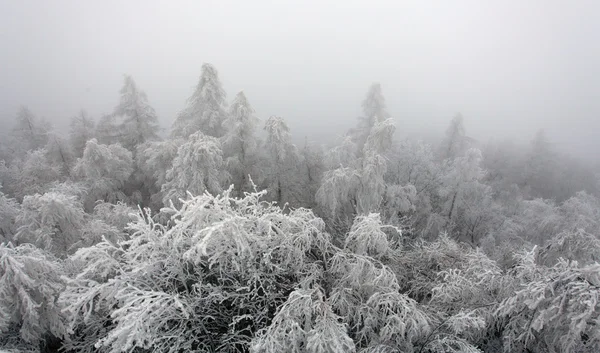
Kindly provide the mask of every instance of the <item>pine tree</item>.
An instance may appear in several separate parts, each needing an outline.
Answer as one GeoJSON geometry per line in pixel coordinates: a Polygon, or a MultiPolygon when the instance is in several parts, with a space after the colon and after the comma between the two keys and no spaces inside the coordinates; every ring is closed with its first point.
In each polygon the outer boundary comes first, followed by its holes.
{"type": "Polygon", "coordinates": [[[91,210],[97,200],[102,200],[113,202],[127,199],[122,190],[125,183],[129,178],[133,170],[133,160],[131,152],[124,148],[118,144],[104,145],[99,143],[95,138],[87,142],[82,158],[79,158],[73,169],[73,176],[82,181],[88,190],[84,204],[87,211],[91,210]]]}
{"type": "Polygon", "coordinates": [[[18,143],[23,144],[23,152],[25,152],[42,148],[47,143],[47,132],[51,129],[51,125],[47,122],[43,120],[38,120],[32,112],[28,108],[23,106],[18,111],[16,119],[16,125],[13,129],[13,134],[17,139],[18,143]]]}
{"type": "Polygon", "coordinates": [[[466,151],[468,139],[465,134],[464,119],[460,113],[455,115],[446,131],[446,134],[440,146],[440,154],[443,159],[453,159],[460,156],[466,151]]]}
{"type": "Polygon", "coordinates": [[[225,109],[226,101],[225,103],[226,94],[219,79],[218,73],[215,67],[208,63],[202,64],[202,71],[199,82],[193,94],[188,100],[186,108],[179,113],[173,125],[171,133],[172,137],[181,137],[186,138],[196,132],[200,131],[206,135],[214,137],[221,137],[225,134],[222,125],[227,116],[225,109]]]}
{"type": "Polygon", "coordinates": [[[385,99],[382,93],[381,85],[378,83],[373,83],[369,89],[362,105],[364,116],[360,117],[359,120],[358,126],[350,131],[351,136],[359,149],[362,149],[363,145],[370,134],[373,127],[376,123],[380,123],[390,118],[390,114],[387,112],[385,99]]]}
{"type": "Polygon", "coordinates": [[[45,147],[46,155],[50,163],[59,167],[62,176],[69,176],[72,167],[75,161],[75,157],[71,147],[65,139],[57,134],[54,130],[48,133],[48,141],[45,147]]]}
{"type": "Polygon", "coordinates": [[[212,194],[219,194],[222,190],[222,186],[229,176],[223,169],[224,164],[221,147],[219,142],[216,138],[204,135],[200,132],[196,132],[190,136],[185,143],[178,148],[177,155],[173,161],[173,165],[168,171],[166,175],[166,182],[162,185],[163,203],[168,206],[171,201],[178,205],[181,199],[185,199],[188,192],[195,194],[201,194],[206,191],[212,194]]]}
{"type": "Polygon", "coordinates": [[[134,152],[137,146],[149,141],[158,139],[158,133],[159,129],[157,116],[154,109],[149,105],[146,93],[139,89],[131,76],[125,75],[124,80],[124,84],[120,92],[121,95],[119,104],[115,108],[113,114],[122,119],[119,128],[121,131],[121,137],[123,146],[134,152]]]}
{"type": "Polygon", "coordinates": [[[266,122],[264,128],[267,133],[267,138],[264,146],[267,155],[268,167],[266,167],[266,183],[269,197],[282,206],[286,203],[298,204],[301,199],[299,192],[300,180],[299,182],[297,170],[300,158],[296,145],[292,144],[290,130],[284,119],[278,116],[271,116],[266,122]]]}
{"type": "Polygon", "coordinates": [[[256,131],[259,120],[254,114],[254,110],[248,101],[242,90],[236,96],[230,106],[229,114],[223,125],[226,129],[226,133],[223,139],[223,152],[228,170],[231,176],[231,181],[237,194],[242,195],[248,191],[252,191],[251,179],[255,182],[259,180],[259,149],[260,142],[256,135],[256,131]]]}
{"type": "Polygon", "coordinates": [[[74,153],[78,158],[82,156],[84,151],[86,142],[95,137],[95,123],[93,119],[89,116],[85,110],[81,110],[77,115],[71,118],[69,136],[71,146],[74,153]]]}

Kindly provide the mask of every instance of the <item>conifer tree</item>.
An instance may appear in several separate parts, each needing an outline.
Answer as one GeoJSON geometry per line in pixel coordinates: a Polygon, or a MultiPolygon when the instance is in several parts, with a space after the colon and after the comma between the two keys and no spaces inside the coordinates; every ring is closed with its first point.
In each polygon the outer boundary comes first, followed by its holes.
{"type": "Polygon", "coordinates": [[[172,127],[171,137],[181,137],[186,138],[199,130],[206,135],[214,137],[222,137],[225,133],[222,125],[227,116],[225,108],[226,103],[225,100],[226,95],[219,78],[218,72],[214,66],[205,62],[202,66],[202,72],[198,83],[192,95],[188,100],[187,105],[178,115],[172,127]]]}
{"type": "Polygon", "coordinates": [[[122,119],[120,125],[122,145],[131,151],[135,151],[135,147],[149,141],[158,139],[158,133],[159,129],[157,116],[154,109],[149,105],[146,93],[139,89],[131,76],[125,75],[124,80],[124,84],[120,92],[121,95],[119,104],[115,108],[113,114],[122,119]]]}

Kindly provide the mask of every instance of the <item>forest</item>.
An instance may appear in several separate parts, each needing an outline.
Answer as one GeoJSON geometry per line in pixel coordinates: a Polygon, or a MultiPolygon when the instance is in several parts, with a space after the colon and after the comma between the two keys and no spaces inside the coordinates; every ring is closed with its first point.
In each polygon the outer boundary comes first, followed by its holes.
{"type": "Polygon", "coordinates": [[[527,145],[507,140],[482,142],[468,135],[467,119],[451,113],[443,139],[433,142],[397,137],[403,118],[389,116],[381,84],[366,87],[361,116],[347,133],[327,147],[314,143],[297,144],[284,117],[258,117],[243,90],[228,100],[216,67],[205,62],[197,84],[169,130],[163,133],[149,98],[130,76],[125,76],[112,113],[96,118],[82,110],[71,119],[69,132],[62,132],[23,106],[0,142],[0,348],[1,352],[252,352],[256,353],[529,352],[600,352],[600,170],[556,148],[541,129],[527,145]]]}

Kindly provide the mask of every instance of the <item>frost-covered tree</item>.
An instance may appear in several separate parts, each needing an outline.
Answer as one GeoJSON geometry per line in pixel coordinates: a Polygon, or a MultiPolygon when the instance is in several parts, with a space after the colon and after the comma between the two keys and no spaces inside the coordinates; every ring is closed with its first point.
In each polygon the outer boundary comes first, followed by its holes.
{"type": "Polygon", "coordinates": [[[522,351],[528,350],[542,352],[558,351],[563,352],[591,352],[600,350],[600,335],[597,325],[600,309],[600,265],[596,263],[581,267],[577,262],[562,260],[552,267],[539,266],[537,262],[537,252],[535,248],[530,252],[520,254],[512,275],[519,281],[520,286],[513,295],[503,301],[496,311],[500,327],[502,328],[505,352],[522,351]]]}
{"type": "Polygon", "coordinates": [[[25,195],[29,195],[37,193],[42,193],[49,189],[52,183],[60,179],[60,166],[52,163],[47,157],[47,151],[43,149],[33,151],[28,152],[24,160],[19,163],[15,163],[13,167],[8,170],[11,174],[12,184],[7,186],[13,191],[13,195],[19,200],[22,200],[25,195]]]}
{"type": "MultiPolygon", "coordinates": [[[[388,347],[412,348],[431,331],[428,319],[417,303],[399,292],[400,287],[391,269],[371,257],[350,252],[362,248],[350,244],[347,250],[335,247],[324,229],[326,224],[307,209],[284,210],[274,204],[261,201],[266,192],[249,192],[242,198],[232,198],[230,189],[218,195],[203,194],[183,200],[181,206],[164,210],[171,218],[171,226],[167,228],[153,222],[147,213],[141,213],[129,227],[132,233],[130,240],[115,244],[105,240],[92,247],[81,249],[70,258],[77,269],[70,278],[59,300],[67,317],[66,347],[80,351],[120,352],[124,349],[150,349],[168,352],[190,351],[265,352],[298,351],[329,352],[365,349],[382,350],[388,347]]],[[[380,223],[369,226],[359,219],[352,244],[358,244],[368,239],[370,229],[380,230],[380,223]]]]}
{"type": "Polygon", "coordinates": [[[243,91],[241,91],[236,96],[230,106],[229,115],[222,125],[227,129],[223,140],[223,152],[227,169],[231,177],[231,182],[234,186],[236,191],[240,196],[245,192],[252,190],[251,180],[258,182],[260,178],[259,161],[259,150],[260,142],[256,136],[259,119],[255,117],[254,110],[248,101],[243,91]]]}
{"type": "Polygon", "coordinates": [[[326,163],[325,154],[322,147],[309,142],[306,139],[305,145],[300,152],[301,156],[303,173],[303,180],[304,187],[302,192],[303,198],[303,206],[306,207],[312,208],[316,206],[316,201],[315,197],[319,187],[320,187],[323,175],[326,170],[326,163]]]}
{"type": "Polygon", "coordinates": [[[360,117],[357,127],[351,130],[350,134],[359,149],[358,151],[360,154],[360,150],[371,132],[371,130],[376,123],[380,123],[390,118],[390,114],[387,112],[385,99],[382,93],[381,85],[378,83],[374,83],[370,87],[364,100],[362,103],[363,112],[364,116],[360,117]]]}
{"type": "Polygon", "coordinates": [[[2,186],[0,183],[0,243],[11,241],[14,234],[16,230],[15,224],[15,220],[19,212],[19,205],[15,199],[7,197],[2,191],[2,186]]]}
{"type": "Polygon", "coordinates": [[[95,127],[94,137],[96,138],[99,143],[108,145],[118,143],[122,140],[123,132],[119,128],[119,124],[115,115],[113,114],[106,114],[101,117],[97,123],[95,127]]]}
{"type": "Polygon", "coordinates": [[[60,338],[64,332],[63,321],[63,314],[55,301],[65,286],[61,277],[64,273],[61,263],[57,259],[40,249],[28,244],[15,247],[11,244],[0,244],[0,343],[3,349],[21,349],[32,351],[45,351],[49,349],[54,349],[58,347],[48,347],[48,343],[60,338]]]}
{"type": "Polygon", "coordinates": [[[545,133],[544,130],[539,130],[532,141],[527,161],[524,172],[525,176],[524,184],[525,188],[529,189],[533,197],[552,198],[556,191],[557,183],[557,173],[559,169],[558,160],[558,155],[552,146],[545,133]]]}
{"type": "Polygon", "coordinates": [[[223,88],[219,78],[218,72],[214,66],[205,62],[202,66],[202,71],[199,82],[192,95],[188,100],[187,106],[178,115],[172,127],[171,136],[186,138],[196,132],[200,131],[208,136],[219,137],[224,136],[224,130],[222,125],[227,116],[225,105],[226,94],[223,88]]]}
{"type": "Polygon", "coordinates": [[[95,138],[86,143],[86,147],[82,157],[77,162],[73,169],[73,175],[85,184],[88,190],[85,203],[84,203],[86,210],[92,210],[94,203],[98,200],[103,200],[111,202],[115,202],[119,200],[124,200],[125,196],[122,190],[123,186],[130,176],[133,171],[133,161],[131,152],[124,148],[118,144],[104,145],[99,143],[95,138]]]}
{"type": "Polygon", "coordinates": [[[467,149],[469,140],[465,133],[464,121],[463,117],[460,113],[455,115],[446,131],[445,136],[440,146],[440,155],[442,159],[453,159],[462,155],[467,149]]]}
{"type": "Polygon", "coordinates": [[[28,108],[23,106],[19,110],[16,117],[16,123],[11,133],[16,137],[16,141],[22,146],[22,152],[43,148],[47,141],[47,132],[51,129],[51,125],[46,121],[37,119],[33,113],[28,108]]]}
{"type": "Polygon", "coordinates": [[[124,84],[120,91],[120,99],[119,103],[115,108],[113,114],[121,119],[119,126],[121,133],[121,139],[122,145],[135,153],[137,146],[149,141],[158,139],[158,133],[159,129],[158,120],[155,110],[150,105],[146,93],[139,89],[131,76],[125,75],[124,80],[124,84]]]}
{"type": "Polygon", "coordinates": [[[481,152],[476,149],[469,149],[464,157],[460,157],[447,164],[447,171],[443,178],[443,185],[440,191],[441,195],[445,198],[446,203],[444,207],[445,212],[450,220],[452,220],[458,207],[459,207],[464,196],[480,185],[479,181],[484,177],[485,172],[480,166],[482,157],[481,152]]]}
{"type": "Polygon", "coordinates": [[[386,184],[384,178],[387,168],[387,162],[383,154],[391,147],[393,134],[395,130],[393,120],[389,119],[374,125],[369,136],[364,144],[362,157],[352,160],[347,168],[342,165],[325,173],[322,180],[322,184],[317,193],[317,201],[335,218],[340,216],[340,211],[343,218],[352,218],[358,214],[364,214],[377,211],[384,201],[386,190],[386,184]]]}
{"type": "Polygon", "coordinates": [[[42,195],[38,194],[25,196],[21,205],[21,211],[16,218],[17,232],[14,239],[21,243],[31,243],[64,258],[72,249],[72,246],[81,239],[81,232],[85,224],[83,205],[76,196],[65,194],[55,191],[50,191],[42,195]]]}
{"type": "Polygon", "coordinates": [[[224,165],[223,156],[220,143],[216,138],[204,135],[202,132],[197,132],[189,136],[185,143],[180,146],[177,151],[177,155],[173,161],[172,167],[168,171],[165,176],[166,180],[162,187],[163,201],[165,205],[169,205],[169,201],[179,204],[179,199],[185,199],[188,192],[195,194],[200,194],[206,192],[213,194],[219,194],[222,190],[222,186],[229,176],[224,170],[224,165]]]}
{"type": "Polygon", "coordinates": [[[173,162],[177,155],[178,149],[185,141],[182,139],[168,139],[161,141],[151,141],[139,146],[138,149],[136,163],[142,177],[144,185],[149,190],[150,196],[150,204],[152,209],[160,209],[163,205],[163,195],[161,190],[162,186],[167,180],[167,172],[171,169],[173,162]]]}
{"type": "Polygon", "coordinates": [[[46,156],[50,163],[60,167],[61,175],[68,176],[75,161],[75,157],[70,145],[69,142],[59,135],[54,131],[48,132],[48,140],[46,146],[45,145],[46,156]]]}
{"type": "Polygon", "coordinates": [[[73,153],[78,157],[82,157],[86,142],[95,137],[95,121],[88,114],[85,110],[81,110],[76,116],[72,117],[70,122],[69,139],[73,153]]]}
{"type": "Polygon", "coordinates": [[[264,129],[267,133],[267,138],[264,145],[266,151],[268,164],[264,172],[266,179],[266,187],[268,191],[268,197],[272,199],[282,206],[286,203],[297,205],[301,199],[301,195],[299,195],[300,183],[298,176],[298,166],[300,161],[300,157],[297,147],[292,143],[291,138],[290,130],[284,119],[278,116],[271,116],[265,123],[264,129]]]}

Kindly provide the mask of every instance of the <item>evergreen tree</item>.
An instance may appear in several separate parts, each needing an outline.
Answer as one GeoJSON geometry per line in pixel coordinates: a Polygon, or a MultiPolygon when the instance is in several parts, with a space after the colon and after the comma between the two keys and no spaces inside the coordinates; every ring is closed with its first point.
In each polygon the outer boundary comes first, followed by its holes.
{"type": "Polygon", "coordinates": [[[452,159],[458,157],[467,150],[467,143],[468,139],[465,134],[464,119],[460,113],[455,115],[446,131],[446,134],[440,146],[440,156],[444,159],[452,159]]]}
{"type": "Polygon", "coordinates": [[[140,145],[148,141],[158,139],[158,134],[159,128],[157,115],[148,102],[147,95],[143,91],[139,89],[131,76],[125,75],[124,80],[124,84],[120,92],[121,95],[119,104],[115,108],[113,114],[122,119],[119,128],[121,132],[122,145],[131,151],[135,151],[136,146],[140,145]]]}
{"type": "Polygon", "coordinates": [[[16,124],[13,129],[13,134],[16,138],[17,142],[22,145],[22,152],[25,152],[38,149],[44,147],[47,141],[47,134],[51,127],[49,123],[43,120],[38,120],[32,112],[28,108],[23,106],[18,111],[16,119],[16,124]]]}
{"type": "Polygon", "coordinates": [[[276,116],[271,116],[266,122],[264,128],[267,133],[267,138],[264,147],[266,151],[268,165],[266,168],[266,183],[268,192],[268,196],[282,206],[286,203],[297,205],[300,201],[299,189],[300,183],[297,170],[300,157],[296,147],[292,142],[289,128],[283,118],[276,116]]]}
{"type": "Polygon", "coordinates": [[[81,110],[77,115],[71,118],[69,136],[71,146],[74,153],[78,158],[82,156],[84,151],[86,142],[95,137],[95,123],[93,119],[89,116],[85,110],[81,110]]]}
{"type": "Polygon", "coordinates": [[[205,191],[214,195],[221,192],[222,188],[229,176],[224,170],[224,164],[221,147],[219,142],[216,138],[204,135],[200,132],[196,132],[189,137],[186,142],[179,147],[172,166],[168,171],[166,175],[166,181],[162,186],[163,202],[167,206],[172,202],[176,204],[180,203],[179,199],[185,199],[188,192],[195,194],[203,194],[205,191]]]}
{"type": "Polygon", "coordinates": [[[198,85],[190,98],[184,110],[179,113],[173,125],[171,133],[172,137],[181,137],[186,138],[199,130],[206,135],[216,137],[221,137],[225,134],[222,125],[227,116],[225,109],[226,101],[225,103],[226,94],[219,79],[218,72],[214,66],[208,63],[202,64],[202,71],[198,85]]]}
{"type": "Polygon", "coordinates": [[[223,153],[225,157],[225,162],[231,178],[231,182],[234,186],[235,193],[242,196],[245,192],[252,191],[253,186],[251,185],[250,178],[255,182],[259,182],[259,149],[260,142],[256,135],[256,131],[259,119],[255,117],[254,111],[242,90],[236,96],[231,104],[229,114],[223,125],[226,129],[226,133],[223,139],[223,153]]]}
{"type": "Polygon", "coordinates": [[[371,130],[376,123],[380,123],[390,118],[390,114],[387,112],[385,99],[382,93],[381,85],[378,83],[373,83],[369,89],[362,105],[364,115],[359,118],[358,126],[350,131],[351,136],[359,149],[358,153],[360,153],[363,146],[371,132],[371,130]]]}

